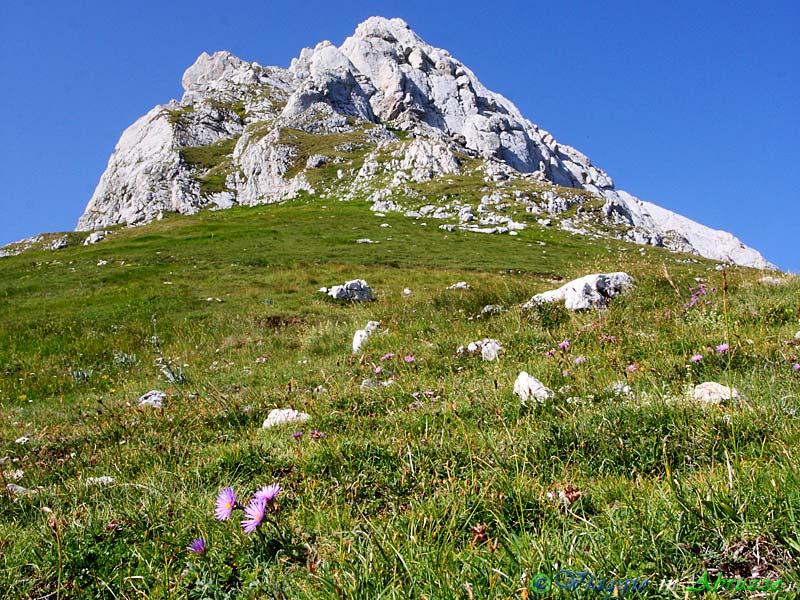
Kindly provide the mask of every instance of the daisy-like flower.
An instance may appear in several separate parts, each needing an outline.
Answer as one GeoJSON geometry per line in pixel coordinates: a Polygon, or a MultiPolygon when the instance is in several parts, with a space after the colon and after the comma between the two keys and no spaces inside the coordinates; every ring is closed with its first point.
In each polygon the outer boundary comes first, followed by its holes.
{"type": "Polygon", "coordinates": [[[251,534],[260,525],[264,518],[268,501],[263,497],[259,498],[255,497],[244,509],[246,516],[246,518],[241,521],[242,528],[245,534],[251,534]]]}
{"type": "Polygon", "coordinates": [[[197,538],[190,543],[187,547],[187,550],[197,555],[202,555],[206,549],[206,545],[204,539],[200,538],[197,538]]]}
{"type": "Polygon", "coordinates": [[[317,430],[312,430],[310,433],[311,438],[315,440],[322,438],[324,434],[321,431],[317,430]]]}
{"type": "Polygon", "coordinates": [[[383,370],[381,366],[376,366],[374,370],[375,374],[380,374],[382,371],[383,370]]]}
{"type": "Polygon", "coordinates": [[[292,436],[294,439],[299,441],[302,437],[303,436],[303,432],[301,431],[297,431],[293,433],[292,436]]]}
{"type": "Polygon", "coordinates": [[[388,353],[383,356],[379,359],[382,361],[390,360],[390,359],[395,357],[395,354],[393,353],[388,353]]]}
{"type": "Polygon", "coordinates": [[[800,363],[797,363],[793,365],[792,369],[795,371],[800,371],[800,363]]]}
{"type": "Polygon", "coordinates": [[[584,363],[588,360],[587,359],[586,357],[581,355],[574,359],[574,364],[577,365],[584,363]]]}
{"type": "Polygon", "coordinates": [[[730,348],[729,344],[727,343],[723,343],[721,344],[720,344],[716,347],[716,351],[719,353],[726,353],[730,348]]]}
{"type": "Polygon", "coordinates": [[[548,357],[552,357],[555,356],[556,352],[557,351],[553,348],[549,350],[544,354],[548,357]]]}
{"type": "Polygon", "coordinates": [[[254,500],[264,500],[268,503],[272,501],[277,496],[281,489],[280,484],[276,483],[264,487],[258,491],[254,495],[254,500]]]}
{"type": "Polygon", "coordinates": [[[407,355],[403,358],[406,363],[410,363],[414,362],[415,359],[413,355],[407,355]]]}
{"type": "Polygon", "coordinates": [[[690,362],[695,363],[699,362],[702,360],[703,356],[699,354],[695,355],[694,355],[690,358],[690,362]]]}
{"type": "Polygon", "coordinates": [[[637,367],[636,364],[632,364],[634,363],[627,365],[626,370],[626,372],[630,373],[634,373],[637,371],[637,367]]]}
{"type": "Polygon", "coordinates": [[[569,341],[565,339],[565,340],[559,343],[558,346],[559,349],[564,350],[568,349],[570,347],[570,343],[569,341]]]}
{"type": "Polygon", "coordinates": [[[218,495],[216,501],[215,517],[221,521],[228,520],[230,517],[234,509],[237,508],[237,501],[235,493],[231,487],[226,487],[221,490],[218,495]]]}

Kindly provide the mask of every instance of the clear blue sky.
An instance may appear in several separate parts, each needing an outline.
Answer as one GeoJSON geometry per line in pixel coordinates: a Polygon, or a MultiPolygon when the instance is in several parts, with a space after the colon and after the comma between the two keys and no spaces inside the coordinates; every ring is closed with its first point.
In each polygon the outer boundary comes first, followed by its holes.
{"type": "Polygon", "coordinates": [[[3,0],[0,10],[0,110],[1,244],[44,231],[70,230],[75,226],[122,131],[153,106],[181,96],[180,76],[201,52],[225,49],[260,64],[286,66],[302,49],[327,38],[338,45],[369,15],[402,16],[425,41],[448,50],[472,69],[486,86],[509,97],[530,120],[552,133],[557,140],[577,147],[613,177],[618,187],[715,228],[729,230],[782,268],[800,273],[800,141],[800,1],[729,1],[481,2],[280,2],[158,1],[116,2],[88,0],[79,2],[3,0]]]}

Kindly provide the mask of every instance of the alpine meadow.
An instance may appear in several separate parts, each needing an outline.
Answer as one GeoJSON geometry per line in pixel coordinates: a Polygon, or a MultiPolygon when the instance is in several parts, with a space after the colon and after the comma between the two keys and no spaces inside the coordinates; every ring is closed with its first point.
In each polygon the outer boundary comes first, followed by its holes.
{"type": "Polygon", "coordinates": [[[402,20],[372,17],[338,48],[328,41],[301,52],[288,69],[251,64],[225,52],[200,56],[183,77],[184,98],[154,108],[124,132],[75,231],[38,235],[0,250],[0,504],[0,594],[3,598],[378,599],[800,597],[800,278],[783,273],[738,239],[616,189],[612,179],[578,150],[557,142],[447,52],[423,42],[402,20]]]}

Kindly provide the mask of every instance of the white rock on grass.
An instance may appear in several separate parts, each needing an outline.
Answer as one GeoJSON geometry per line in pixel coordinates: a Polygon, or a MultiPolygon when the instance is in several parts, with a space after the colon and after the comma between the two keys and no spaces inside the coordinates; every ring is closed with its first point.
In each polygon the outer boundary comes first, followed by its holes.
{"type": "Polygon", "coordinates": [[[94,231],[84,240],[83,245],[86,246],[90,245],[95,244],[103,240],[110,232],[100,230],[102,231],[94,231]]]}
{"type": "Polygon", "coordinates": [[[624,272],[615,272],[606,274],[591,274],[569,282],[557,289],[534,295],[522,308],[529,309],[538,304],[563,301],[567,310],[579,310],[593,308],[606,309],[609,300],[634,286],[634,279],[624,272]]]}
{"type": "Polygon", "coordinates": [[[304,423],[310,419],[310,415],[302,412],[289,408],[287,409],[275,409],[271,410],[263,424],[262,428],[266,429],[277,426],[293,423],[304,423]]]}
{"type": "Polygon", "coordinates": [[[15,484],[11,483],[6,485],[6,489],[8,493],[9,493],[13,496],[22,496],[29,493],[32,493],[32,491],[22,486],[15,484]]]}
{"type": "Polygon", "coordinates": [[[718,404],[732,400],[738,400],[740,396],[738,390],[723,385],[715,382],[706,382],[698,385],[693,389],[692,396],[695,400],[707,404],[718,404]]]}
{"type": "Polygon", "coordinates": [[[460,281],[460,282],[455,283],[447,287],[448,290],[453,290],[462,289],[466,290],[470,289],[470,285],[468,283],[464,281],[460,281]]]}
{"type": "Polygon", "coordinates": [[[88,477],[85,481],[87,485],[95,485],[106,486],[115,483],[115,479],[110,476],[101,476],[99,477],[88,477]]]}
{"type": "Polygon", "coordinates": [[[521,371],[515,382],[513,391],[520,399],[524,406],[530,398],[538,402],[542,402],[553,397],[555,393],[548,388],[540,381],[534,377],[530,376],[526,371],[521,371]]]}
{"type": "Polygon", "coordinates": [[[466,347],[462,346],[459,346],[456,352],[459,356],[467,353],[472,354],[476,354],[481,353],[483,360],[490,361],[497,359],[499,353],[502,349],[502,347],[498,340],[487,338],[486,339],[469,343],[466,347]]]}
{"type": "Polygon", "coordinates": [[[356,302],[374,301],[374,297],[371,288],[365,280],[361,279],[348,281],[341,285],[336,285],[330,288],[324,288],[327,294],[336,300],[340,300],[356,302]]]}
{"type": "Polygon", "coordinates": [[[794,339],[796,340],[800,340],[800,331],[799,331],[794,335],[794,339]]]}
{"type": "Polygon", "coordinates": [[[770,276],[765,276],[759,279],[759,283],[770,285],[782,285],[786,281],[783,279],[781,279],[770,276]]]}
{"type": "Polygon", "coordinates": [[[380,322],[376,321],[369,321],[364,329],[357,330],[354,335],[352,343],[353,353],[358,353],[361,347],[370,335],[380,327],[380,322]]]}
{"type": "Polygon", "coordinates": [[[164,392],[157,390],[151,390],[139,398],[138,403],[139,406],[151,406],[155,408],[161,408],[166,395],[164,392]]]}

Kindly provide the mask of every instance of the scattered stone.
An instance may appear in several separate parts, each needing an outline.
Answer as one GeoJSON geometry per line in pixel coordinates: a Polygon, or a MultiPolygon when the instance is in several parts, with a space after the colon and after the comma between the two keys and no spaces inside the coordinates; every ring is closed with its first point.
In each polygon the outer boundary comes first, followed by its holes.
{"type": "Polygon", "coordinates": [[[306,162],[306,168],[318,168],[323,166],[329,161],[328,157],[320,154],[310,155],[306,162]]]}
{"type": "Polygon", "coordinates": [[[379,243],[378,241],[374,241],[368,238],[366,238],[356,239],[355,243],[360,244],[375,244],[379,243]]]}
{"type": "Polygon", "coordinates": [[[542,402],[553,397],[555,393],[548,388],[541,382],[524,371],[521,371],[515,382],[513,392],[520,398],[523,405],[527,403],[528,399],[532,399],[538,402],[542,402]]]}
{"type": "Polygon", "coordinates": [[[285,409],[275,409],[271,410],[263,424],[262,423],[262,428],[266,429],[277,426],[293,423],[304,423],[310,419],[310,415],[290,408],[285,409]]]}
{"type": "Polygon", "coordinates": [[[138,403],[139,406],[150,406],[156,408],[162,408],[162,404],[167,395],[163,392],[158,390],[151,390],[139,398],[138,403]]]}
{"type": "Polygon", "coordinates": [[[330,288],[323,288],[319,291],[322,291],[336,300],[340,300],[356,302],[374,301],[372,290],[365,280],[361,279],[348,281],[341,285],[336,285],[330,288]]]}
{"type": "Polygon", "coordinates": [[[94,231],[84,240],[83,245],[86,246],[90,245],[95,244],[103,240],[110,232],[102,230],[100,231],[94,231]]]}
{"type": "Polygon", "coordinates": [[[692,394],[693,398],[698,401],[707,404],[712,404],[716,405],[726,401],[734,400],[735,401],[740,398],[739,392],[735,388],[731,388],[715,382],[706,382],[695,386],[692,394]]]}
{"type": "MultiPolygon", "coordinates": [[[[408,288],[404,288],[402,293],[403,293],[404,296],[407,296],[411,294],[411,290],[408,288]]],[[[800,333],[799,334],[800,336],[800,333]]]]}
{"type": "Polygon", "coordinates": [[[497,359],[499,353],[502,349],[502,347],[498,340],[487,338],[486,339],[469,343],[466,347],[462,346],[459,346],[456,352],[457,355],[472,354],[476,354],[481,353],[483,360],[490,361],[497,359]]]}
{"type": "Polygon", "coordinates": [[[87,485],[95,485],[106,486],[115,483],[115,479],[110,476],[101,476],[99,477],[88,477],[85,481],[87,485]]]}
{"type": "Polygon", "coordinates": [[[357,330],[354,335],[352,343],[353,353],[358,353],[361,347],[370,335],[380,327],[380,322],[376,321],[369,321],[364,329],[357,330]]]}
{"type": "Polygon", "coordinates": [[[393,382],[391,379],[383,381],[379,381],[373,378],[369,379],[363,379],[359,389],[373,389],[382,387],[386,387],[390,386],[393,382]]]}
{"type": "Polygon", "coordinates": [[[759,283],[770,285],[782,285],[786,281],[783,279],[781,279],[770,276],[765,276],[759,279],[759,283]]]}
{"type": "Polygon", "coordinates": [[[529,309],[538,304],[561,301],[565,301],[565,307],[569,310],[580,310],[592,308],[603,309],[607,308],[608,301],[634,285],[634,279],[624,272],[616,272],[607,274],[593,274],[571,281],[557,289],[534,295],[529,301],[522,306],[523,310],[529,309]]]}
{"type": "Polygon", "coordinates": [[[454,290],[461,289],[466,290],[470,289],[470,285],[467,282],[461,281],[458,282],[453,284],[447,287],[448,290],[454,290]]]}
{"type": "Polygon", "coordinates": [[[31,439],[27,436],[21,436],[15,440],[15,443],[20,444],[25,444],[31,439]]]}
{"type": "Polygon", "coordinates": [[[56,250],[63,249],[68,247],[68,239],[67,235],[57,239],[52,242],[49,249],[56,250]]]}
{"type": "Polygon", "coordinates": [[[15,484],[11,483],[6,485],[6,489],[11,495],[16,496],[22,496],[33,492],[25,487],[15,484]]]}

